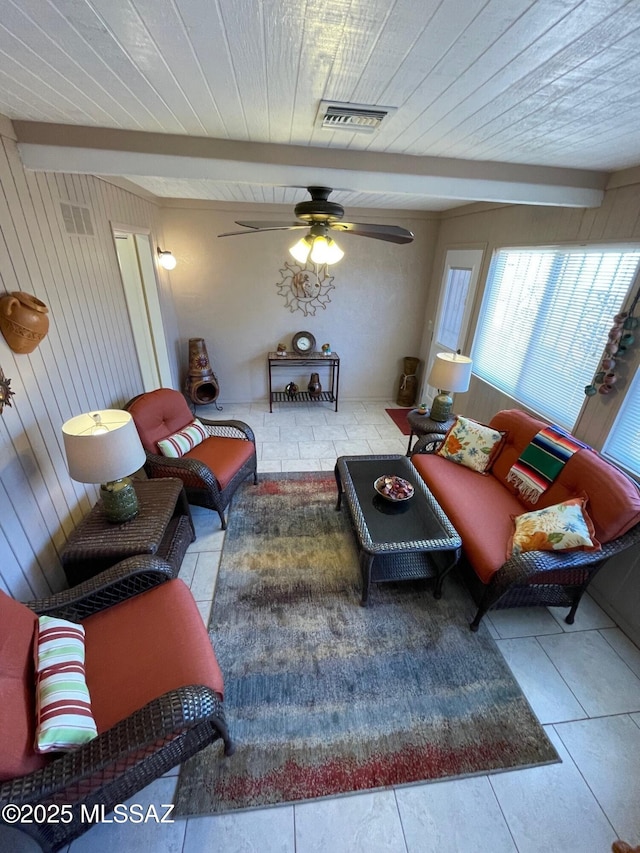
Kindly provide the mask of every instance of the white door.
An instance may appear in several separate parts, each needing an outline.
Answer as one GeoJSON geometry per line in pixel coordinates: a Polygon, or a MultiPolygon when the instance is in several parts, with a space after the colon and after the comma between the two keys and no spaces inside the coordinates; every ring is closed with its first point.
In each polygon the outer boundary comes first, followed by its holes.
{"type": "Polygon", "coordinates": [[[483,254],[483,250],[449,250],[446,255],[444,272],[441,284],[439,300],[420,398],[420,402],[426,402],[429,407],[438,391],[428,384],[428,378],[436,354],[440,352],[458,352],[461,348],[466,336],[483,254]]]}
{"type": "Polygon", "coordinates": [[[172,382],[170,366],[155,277],[151,246],[148,234],[130,233],[114,229],[115,242],[128,310],[145,391],[155,390],[160,387],[172,387],[172,382]]]}

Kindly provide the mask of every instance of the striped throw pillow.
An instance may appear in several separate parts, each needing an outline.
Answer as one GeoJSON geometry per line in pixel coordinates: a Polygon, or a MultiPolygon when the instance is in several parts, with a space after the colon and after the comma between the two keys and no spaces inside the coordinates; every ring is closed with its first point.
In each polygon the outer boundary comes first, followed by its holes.
{"type": "Polygon", "coordinates": [[[207,433],[201,422],[196,417],[193,422],[186,427],[165,439],[158,442],[158,447],[162,455],[167,457],[178,458],[201,443],[207,437],[207,433]]]}
{"type": "Polygon", "coordinates": [[[97,736],[97,729],[92,713],[90,698],[85,675],[85,631],[81,625],[62,619],[40,615],[36,661],[36,697],[37,725],[35,743],[35,750],[40,753],[63,751],[75,748],[97,736]]]}

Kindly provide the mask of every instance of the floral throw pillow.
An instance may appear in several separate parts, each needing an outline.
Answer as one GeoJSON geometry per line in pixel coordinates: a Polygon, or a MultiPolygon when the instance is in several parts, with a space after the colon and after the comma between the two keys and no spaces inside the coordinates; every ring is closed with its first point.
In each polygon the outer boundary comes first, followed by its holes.
{"type": "Polygon", "coordinates": [[[504,441],[506,433],[464,417],[458,416],[455,422],[448,431],[436,454],[481,473],[486,473],[500,450],[504,441]]]}
{"type": "Polygon", "coordinates": [[[601,545],[596,538],[593,523],[586,511],[586,497],[577,497],[549,507],[514,517],[515,530],[507,551],[507,559],[527,551],[542,550],[572,551],[577,550],[601,550],[601,545]]]}

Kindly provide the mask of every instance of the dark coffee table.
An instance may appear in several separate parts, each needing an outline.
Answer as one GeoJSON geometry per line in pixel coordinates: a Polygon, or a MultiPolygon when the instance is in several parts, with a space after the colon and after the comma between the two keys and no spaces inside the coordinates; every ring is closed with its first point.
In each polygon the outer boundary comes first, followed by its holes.
{"type": "Polygon", "coordinates": [[[373,456],[340,456],[336,462],[335,473],[338,490],[337,511],[341,508],[344,493],[358,546],[362,579],[362,605],[367,606],[371,583],[422,578],[435,578],[434,597],[441,598],[443,579],[457,562],[461,551],[461,538],[408,458],[401,455],[377,455],[373,456]],[[391,503],[376,493],[373,484],[378,477],[386,474],[400,476],[412,483],[415,490],[413,498],[401,503],[391,503]]]}

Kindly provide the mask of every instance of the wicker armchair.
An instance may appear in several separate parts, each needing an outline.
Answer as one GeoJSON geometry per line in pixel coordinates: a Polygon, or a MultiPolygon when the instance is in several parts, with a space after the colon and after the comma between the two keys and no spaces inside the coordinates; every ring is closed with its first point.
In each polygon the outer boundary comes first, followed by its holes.
{"type": "Polygon", "coordinates": [[[183,480],[189,503],[217,511],[220,518],[222,530],[226,528],[224,512],[240,483],[250,475],[257,484],[257,459],[254,433],[248,424],[239,420],[215,420],[199,419],[209,436],[204,441],[177,459],[161,455],[158,450],[158,442],[167,438],[187,426],[194,418],[184,396],[178,391],[164,388],[138,395],[124,406],[131,413],[146,453],[145,471],[150,478],[165,477],[176,477],[183,480]]]}
{"type": "MultiPolygon", "coordinates": [[[[18,616],[20,624],[31,624],[23,609],[82,622],[86,630],[87,678],[99,735],[73,751],[46,756],[26,755],[27,763],[40,762],[39,768],[7,780],[5,748],[0,751],[0,779],[0,811],[6,803],[49,807],[70,806],[74,818],[68,822],[26,823],[15,826],[34,838],[44,851],[57,851],[92,826],[86,819],[98,805],[107,813],[169,769],[221,737],[226,756],[233,752],[222,709],[222,679],[207,633],[189,589],[179,579],[173,579],[172,567],[158,558],[143,556],[130,558],[74,588],[24,606],[0,594],[0,606],[5,622],[18,616]],[[177,649],[172,663],[166,644],[184,642],[184,635],[189,637],[189,656],[177,649]],[[92,672],[90,665],[90,643],[95,643],[98,631],[103,656],[99,665],[94,652],[92,672]],[[117,706],[132,704],[145,692],[148,699],[119,719],[117,706]],[[123,624],[139,642],[127,640],[129,655],[121,654],[123,624]],[[114,673],[107,675],[104,657],[113,642],[114,673]],[[96,702],[100,689],[109,691],[114,708],[105,709],[105,696],[96,702]],[[196,671],[205,683],[185,683],[185,674],[196,671]],[[110,713],[116,720],[105,729],[99,723],[110,713]],[[198,657],[196,664],[182,659],[198,657]],[[152,693],[158,683],[162,692],[152,693]],[[148,630],[158,620],[157,630],[148,630]],[[141,673],[136,681],[136,667],[141,673]]],[[[0,646],[15,645],[15,634],[0,625],[0,646]]],[[[5,680],[3,702],[18,701],[8,692],[24,688],[5,680]]],[[[33,684],[25,685],[26,707],[35,707],[33,684]]],[[[4,658],[2,668],[7,672],[8,663],[4,658]]]]}

